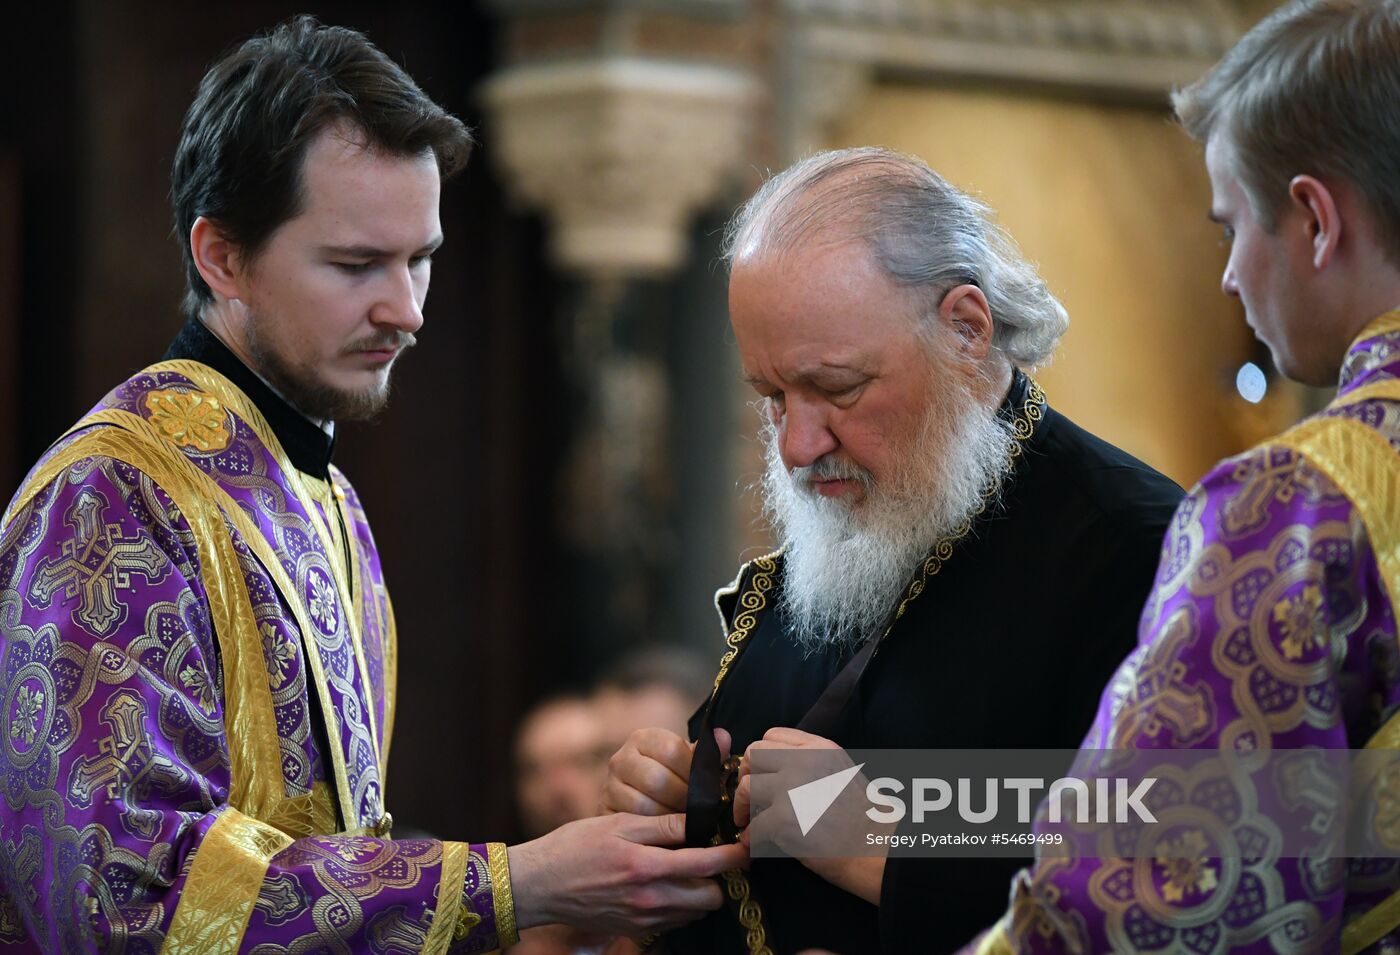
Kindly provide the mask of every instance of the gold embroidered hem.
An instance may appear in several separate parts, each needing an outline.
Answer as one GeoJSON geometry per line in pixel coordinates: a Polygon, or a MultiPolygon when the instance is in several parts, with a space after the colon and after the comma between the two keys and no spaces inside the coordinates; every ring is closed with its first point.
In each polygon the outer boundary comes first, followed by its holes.
{"type": "Polygon", "coordinates": [[[437,905],[431,925],[422,949],[423,955],[444,955],[458,934],[462,913],[462,894],[469,857],[469,846],[459,842],[444,842],[442,872],[437,895],[437,905]]]}
{"type": "Polygon", "coordinates": [[[519,936],[513,904],[513,896],[507,846],[502,843],[487,843],[487,852],[495,921],[499,945],[504,949],[519,942],[519,936]]]}
{"type": "Polygon", "coordinates": [[[230,807],[224,810],[206,834],[195,852],[189,875],[161,951],[163,955],[222,955],[239,951],[246,930],[249,917],[258,898],[272,857],[293,841],[281,832],[230,807]]]}

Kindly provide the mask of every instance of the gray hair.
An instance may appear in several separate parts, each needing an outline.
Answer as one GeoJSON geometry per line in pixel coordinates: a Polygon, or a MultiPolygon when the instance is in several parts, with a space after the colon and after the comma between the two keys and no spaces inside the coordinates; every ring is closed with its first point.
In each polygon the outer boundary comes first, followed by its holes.
{"type": "Polygon", "coordinates": [[[879,266],[898,284],[922,293],[935,307],[949,289],[964,284],[976,285],[985,294],[994,324],[993,347],[1016,365],[1029,368],[1047,362],[1068,326],[1068,314],[1006,232],[994,223],[990,208],[947,182],[918,158],[882,148],[866,147],[816,153],[772,177],[733,216],[726,233],[722,256],[731,267],[737,258],[789,250],[808,234],[820,231],[823,241],[859,239],[866,243],[879,266]]]}
{"type": "Polygon", "coordinates": [[[1189,135],[1204,143],[1217,133],[1230,148],[1230,162],[1256,215],[1267,230],[1275,229],[1277,214],[1288,200],[1288,183],[1298,174],[1341,178],[1355,185],[1366,200],[1389,259],[1400,264],[1400,88],[1400,3],[1395,0],[1294,0],[1257,23],[1203,78],[1172,96],[1177,116],[1189,135]]]}

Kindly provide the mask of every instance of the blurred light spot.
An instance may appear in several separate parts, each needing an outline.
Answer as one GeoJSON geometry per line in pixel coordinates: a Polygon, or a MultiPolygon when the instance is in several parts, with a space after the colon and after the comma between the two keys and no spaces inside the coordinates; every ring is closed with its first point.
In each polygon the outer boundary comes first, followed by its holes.
{"type": "Polygon", "coordinates": [[[1240,367],[1236,377],[1236,386],[1239,393],[1247,402],[1256,403],[1262,400],[1267,390],[1267,379],[1261,368],[1253,362],[1248,362],[1240,367]]]}

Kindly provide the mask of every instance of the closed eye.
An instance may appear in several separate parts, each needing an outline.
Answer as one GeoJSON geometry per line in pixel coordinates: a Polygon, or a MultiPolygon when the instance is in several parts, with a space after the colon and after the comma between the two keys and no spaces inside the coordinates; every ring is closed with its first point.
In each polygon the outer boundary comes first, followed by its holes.
{"type": "Polygon", "coordinates": [[[833,386],[820,389],[826,398],[835,403],[851,402],[858,397],[869,380],[863,380],[847,385],[833,386]]]}
{"type": "Polygon", "coordinates": [[[346,274],[355,275],[363,274],[368,271],[373,262],[334,262],[335,267],[346,274]]]}

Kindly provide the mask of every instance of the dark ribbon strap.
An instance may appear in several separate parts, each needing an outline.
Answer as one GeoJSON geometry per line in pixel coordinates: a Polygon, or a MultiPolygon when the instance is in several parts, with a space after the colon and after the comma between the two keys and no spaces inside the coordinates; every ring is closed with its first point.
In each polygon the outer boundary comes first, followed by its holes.
{"type": "Polygon", "coordinates": [[[796,729],[818,736],[829,738],[833,735],[839,718],[849,702],[883,638],[867,639],[860,649],[842,668],[797,725],[796,729]]]}
{"type": "Polygon", "coordinates": [[[688,786],[686,809],[686,842],[688,846],[699,847],[710,846],[716,834],[723,835],[726,826],[733,831],[732,803],[721,799],[721,793],[725,791],[726,771],[714,736],[713,717],[717,690],[707,705],[692,757],[688,786]]]}
{"type": "MultiPolygon", "coordinates": [[[[688,784],[686,811],[686,841],[689,846],[709,846],[717,835],[725,842],[733,841],[737,834],[732,815],[732,797],[737,784],[737,759],[722,760],[714,734],[713,716],[718,694],[717,687],[706,707],[694,750],[688,784]]],[[[882,638],[872,638],[845,664],[798,723],[797,729],[819,736],[831,738],[841,714],[849,702],[881,642],[882,638]]]]}

